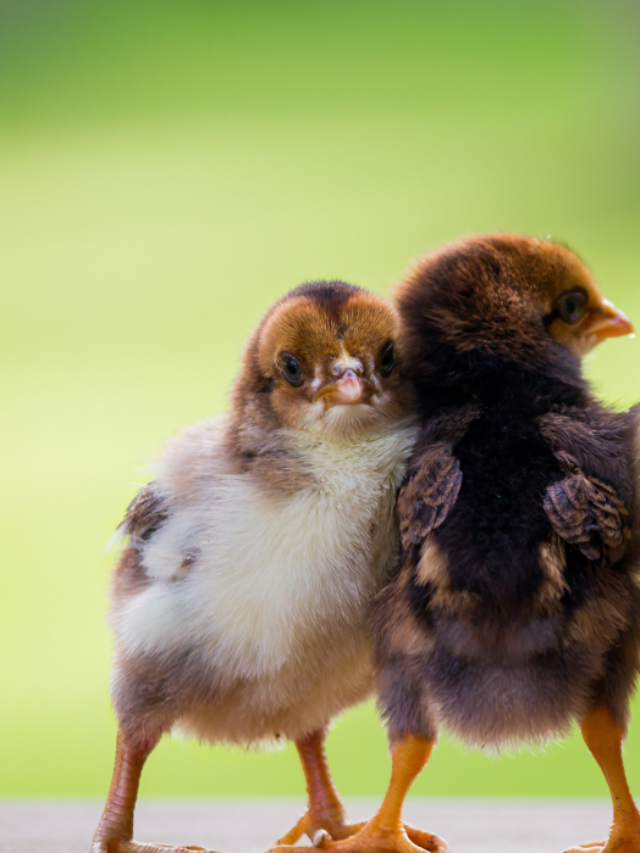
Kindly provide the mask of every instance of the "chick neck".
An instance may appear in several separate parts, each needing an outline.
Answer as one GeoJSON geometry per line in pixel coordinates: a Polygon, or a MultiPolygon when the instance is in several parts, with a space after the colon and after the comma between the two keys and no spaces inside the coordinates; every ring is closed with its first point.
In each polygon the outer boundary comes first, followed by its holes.
{"type": "Polygon", "coordinates": [[[492,341],[462,350],[443,340],[434,327],[430,336],[423,327],[420,356],[413,362],[409,376],[416,390],[417,403],[421,417],[430,417],[444,407],[459,407],[471,403],[483,406],[502,405],[517,406],[529,409],[533,406],[542,413],[553,406],[582,406],[589,400],[589,388],[583,376],[580,359],[564,347],[550,340],[544,348],[543,355],[532,359],[528,350],[511,352],[492,341]]]}

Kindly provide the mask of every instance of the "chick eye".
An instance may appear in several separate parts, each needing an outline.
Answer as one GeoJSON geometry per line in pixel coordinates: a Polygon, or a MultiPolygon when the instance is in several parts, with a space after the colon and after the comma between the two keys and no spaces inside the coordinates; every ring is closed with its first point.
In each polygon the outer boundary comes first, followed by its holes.
{"type": "Polygon", "coordinates": [[[389,376],[393,369],[394,365],[394,346],[392,341],[383,348],[381,355],[381,364],[380,371],[383,377],[389,376]]]}
{"type": "Polygon", "coordinates": [[[294,386],[298,386],[302,383],[304,376],[300,363],[294,356],[288,353],[284,353],[281,357],[281,363],[283,372],[285,377],[290,384],[294,386]]]}
{"type": "Polygon", "coordinates": [[[556,307],[558,315],[566,324],[573,325],[579,322],[584,316],[588,307],[588,296],[586,291],[581,288],[575,288],[566,291],[559,296],[556,302],[556,307]]]}

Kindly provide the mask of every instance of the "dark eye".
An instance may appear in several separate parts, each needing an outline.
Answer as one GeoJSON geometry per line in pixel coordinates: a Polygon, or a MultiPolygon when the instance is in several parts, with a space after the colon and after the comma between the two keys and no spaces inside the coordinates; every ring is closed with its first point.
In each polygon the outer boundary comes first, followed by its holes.
{"type": "Polygon", "coordinates": [[[281,357],[281,363],[283,372],[288,382],[294,386],[299,386],[303,381],[304,376],[299,360],[289,353],[284,353],[281,357]]]}
{"type": "Polygon", "coordinates": [[[580,287],[565,291],[556,301],[556,307],[558,316],[566,323],[570,325],[576,324],[585,316],[588,306],[588,293],[580,287]]]}
{"type": "Polygon", "coordinates": [[[383,348],[381,355],[381,368],[380,366],[381,375],[385,377],[390,375],[394,366],[394,346],[392,341],[383,348]]]}

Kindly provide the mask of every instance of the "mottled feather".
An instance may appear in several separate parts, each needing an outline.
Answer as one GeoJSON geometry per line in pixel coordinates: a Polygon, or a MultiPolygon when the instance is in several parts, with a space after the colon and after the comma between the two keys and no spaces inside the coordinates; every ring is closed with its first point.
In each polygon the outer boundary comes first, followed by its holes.
{"type": "Polygon", "coordinates": [[[588,477],[579,471],[548,487],[544,501],[544,508],[554,530],[565,542],[577,546],[588,559],[596,561],[604,556],[613,559],[623,546],[629,533],[627,524],[628,512],[612,487],[602,481],[588,477]]]}
{"type": "Polygon", "coordinates": [[[462,483],[462,474],[458,460],[452,454],[450,446],[444,443],[436,443],[427,448],[414,463],[400,492],[398,502],[398,513],[403,547],[408,550],[411,545],[420,545],[429,534],[443,523],[458,497],[462,483]]]}
{"type": "Polygon", "coordinates": [[[166,500],[155,490],[153,482],[142,489],[129,505],[121,527],[124,532],[129,535],[134,543],[138,541],[145,542],[160,528],[169,515],[169,507],[166,500]]]}

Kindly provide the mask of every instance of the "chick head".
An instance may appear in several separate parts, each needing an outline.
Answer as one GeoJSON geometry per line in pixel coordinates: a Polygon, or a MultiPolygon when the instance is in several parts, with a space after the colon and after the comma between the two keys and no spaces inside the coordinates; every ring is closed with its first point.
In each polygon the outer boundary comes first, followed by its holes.
{"type": "Polygon", "coordinates": [[[634,328],[624,313],[603,297],[590,272],[577,255],[561,244],[517,235],[497,234],[470,238],[449,245],[420,259],[396,289],[395,296],[409,339],[425,341],[424,323],[436,327],[441,338],[459,353],[478,348],[494,353],[534,361],[544,358],[552,342],[559,343],[580,358],[605,338],[631,334],[634,328]]]}
{"type": "Polygon", "coordinates": [[[243,396],[258,395],[279,426],[340,438],[349,438],[375,431],[408,414],[410,406],[409,389],[399,370],[400,357],[396,340],[398,323],[396,312],[384,299],[359,288],[339,281],[322,281],[303,285],[293,290],[275,304],[260,323],[247,347],[242,374],[236,392],[243,396]]]}

